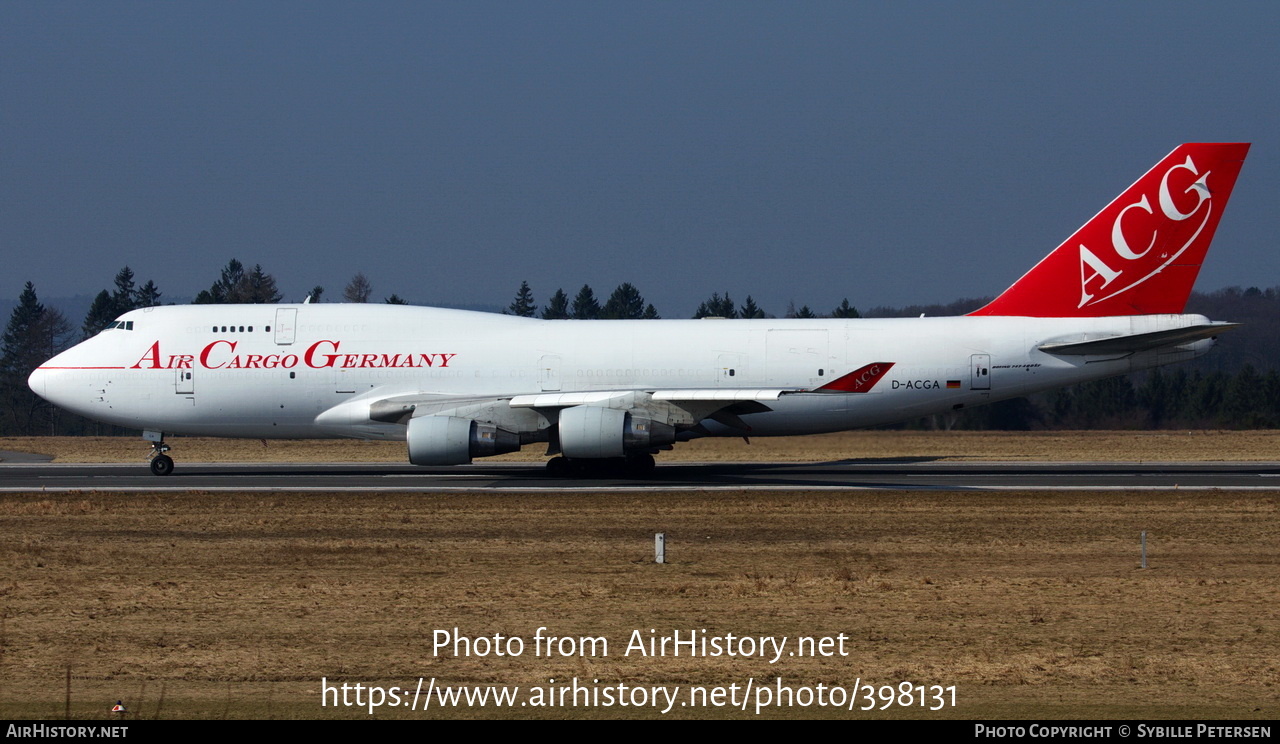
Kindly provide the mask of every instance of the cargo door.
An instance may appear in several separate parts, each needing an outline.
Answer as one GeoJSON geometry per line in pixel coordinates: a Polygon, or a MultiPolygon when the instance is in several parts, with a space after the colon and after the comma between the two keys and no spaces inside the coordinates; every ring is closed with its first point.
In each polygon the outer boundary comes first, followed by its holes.
{"type": "Polygon", "coordinates": [[[539,365],[539,379],[540,389],[545,392],[561,391],[561,383],[560,370],[561,360],[558,355],[544,355],[541,359],[539,365]]]}
{"type": "Polygon", "coordinates": [[[274,330],[274,336],[276,345],[291,345],[295,342],[297,308],[277,308],[274,330]]]}
{"type": "Polygon", "coordinates": [[[989,354],[975,354],[971,356],[971,390],[990,390],[990,376],[991,358],[989,354]]]}

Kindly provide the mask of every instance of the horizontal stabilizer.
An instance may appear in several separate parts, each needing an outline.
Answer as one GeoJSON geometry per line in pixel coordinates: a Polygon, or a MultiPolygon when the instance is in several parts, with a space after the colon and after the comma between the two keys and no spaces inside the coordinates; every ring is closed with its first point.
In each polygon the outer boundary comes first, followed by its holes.
{"type": "Polygon", "coordinates": [[[1215,336],[1222,332],[1240,326],[1235,323],[1211,323],[1180,328],[1144,333],[1132,334],[1068,342],[1055,342],[1044,344],[1038,347],[1042,351],[1057,355],[1098,355],[1132,353],[1179,345],[1215,336]]]}

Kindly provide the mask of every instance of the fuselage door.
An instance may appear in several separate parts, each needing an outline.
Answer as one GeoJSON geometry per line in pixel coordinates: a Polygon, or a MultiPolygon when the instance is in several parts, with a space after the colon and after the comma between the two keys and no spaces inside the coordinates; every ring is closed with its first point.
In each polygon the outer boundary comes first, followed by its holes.
{"type": "Polygon", "coordinates": [[[971,384],[970,389],[975,390],[990,390],[990,374],[991,358],[989,354],[975,354],[971,356],[971,384]]]}
{"type": "Polygon", "coordinates": [[[186,368],[176,368],[175,392],[179,394],[194,395],[194,368],[190,367],[186,368]]]}
{"type": "Polygon", "coordinates": [[[740,387],[744,386],[742,379],[745,372],[745,367],[742,354],[734,353],[722,353],[718,357],[716,368],[717,376],[717,386],[722,387],[740,387]]]}
{"type": "Polygon", "coordinates": [[[275,344],[280,345],[288,345],[293,344],[295,340],[297,308],[277,308],[274,332],[275,344]]]}
{"type": "Polygon", "coordinates": [[[769,329],[766,338],[766,386],[809,387],[826,377],[830,363],[828,356],[828,330],[811,330],[769,329]]]}
{"type": "Polygon", "coordinates": [[[539,377],[540,389],[545,392],[561,390],[560,368],[562,359],[557,355],[545,355],[540,358],[539,369],[539,377]]]}

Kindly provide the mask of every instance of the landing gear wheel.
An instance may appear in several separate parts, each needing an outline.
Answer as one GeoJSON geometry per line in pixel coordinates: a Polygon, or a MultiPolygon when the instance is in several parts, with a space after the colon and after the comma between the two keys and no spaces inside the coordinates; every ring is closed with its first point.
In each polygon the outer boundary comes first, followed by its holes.
{"type": "Polygon", "coordinates": [[[568,460],[562,456],[557,456],[548,461],[546,465],[546,471],[549,476],[556,477],[564,477],[568,475],[570,469],[570,465],[568,460]]]}
{"type": "Polygon", "coordinates": [[[174,468],[174,462],[172,458],[164,454],[160,454],[152,458],[150,462],[150,469],[153,474],[159,476],[166,476],[171,474],[174,468]]]}
{"type": "Polygon", "coordinates": [[[166,454],[170,449],[169,445],[165,443],[162,432],[150,431],[143,431],[144,438],[151,442],[150,467],[151,472],[157,476],[166,476],[172,473],[174,466],[174,461],[166,454]]]}

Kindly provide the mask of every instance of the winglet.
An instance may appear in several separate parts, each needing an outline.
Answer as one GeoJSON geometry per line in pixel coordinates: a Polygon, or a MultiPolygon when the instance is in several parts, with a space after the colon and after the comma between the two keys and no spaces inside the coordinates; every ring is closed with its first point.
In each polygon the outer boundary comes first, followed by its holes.
{"type": "Polygon", "coordinates": [[[1182,312],[1249,148],[1249,143],[1190,143],[1179,146],[996,299],[970,315],[1049,317],[1101,317],[1182,312]]]}

